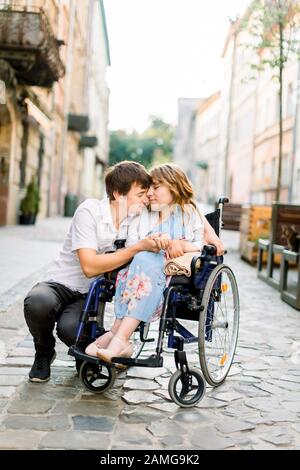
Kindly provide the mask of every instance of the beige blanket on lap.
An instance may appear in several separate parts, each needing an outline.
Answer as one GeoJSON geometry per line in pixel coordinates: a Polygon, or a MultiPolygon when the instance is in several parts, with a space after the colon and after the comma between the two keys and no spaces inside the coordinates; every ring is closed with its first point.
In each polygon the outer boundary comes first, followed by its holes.
{"type": "MultiPolygon", "coordinates": [[[[164,270],[164,272],[167,276],[182,275],[189,277],[191,276],[191,264],[193,257],[198,256],[198,258],[201,254],[200,250],[196,252],[192,252],[186,253],[182,256],[176,258],[170,259],[165,261],[164,270]]],[[[200,260],[197,261],[200,263],[200,260]]]]}

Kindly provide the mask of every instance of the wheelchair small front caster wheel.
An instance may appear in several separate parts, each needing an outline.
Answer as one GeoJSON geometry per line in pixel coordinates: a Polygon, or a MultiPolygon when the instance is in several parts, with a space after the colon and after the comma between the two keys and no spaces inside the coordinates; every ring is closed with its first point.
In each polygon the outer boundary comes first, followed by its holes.
{"type": "Polygon", "coordinates": [[[108,365],[100,364],[96,364],[85,361],[82,364],[80,368],[79,375],[80,379],[85,387],[89,390],[95,393],[102,393],[108,390],[113,386],[117,373],[115,368],[108,365]]]}
{"type": "Polygon", "coordinates": [[[198,370],[194,368],[190,368],[189,371],[184,373],[179,369],[171,376],[168,387],[168,391],[171,398],[178,406],[187,408],[194,406],[204,397],[206,389],[206,384],[201,374],[198,370]]]}

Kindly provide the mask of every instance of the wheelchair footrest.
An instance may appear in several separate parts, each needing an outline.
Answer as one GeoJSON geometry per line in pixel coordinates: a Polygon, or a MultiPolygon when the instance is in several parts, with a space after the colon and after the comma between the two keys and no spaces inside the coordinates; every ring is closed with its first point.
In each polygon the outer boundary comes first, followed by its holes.
{"type": "Polygon", "coordinates": [[[121,364],[128,366],[145,367],[149,367],[154,368],[163,366],[163,357],[154,354],[144,359],[138,359],[119,357],[113,357],[111,360],[112,363],[116,363],[121,364]]]}
{"type": "Polygon", "coordinates": [[[99,358],[88,355],[84,353],[74,346],[71,346],[68,351],[68,354],[80,360],[85,361],[96,364],[100,364],[101,362],[101,360],[99,358]]]}

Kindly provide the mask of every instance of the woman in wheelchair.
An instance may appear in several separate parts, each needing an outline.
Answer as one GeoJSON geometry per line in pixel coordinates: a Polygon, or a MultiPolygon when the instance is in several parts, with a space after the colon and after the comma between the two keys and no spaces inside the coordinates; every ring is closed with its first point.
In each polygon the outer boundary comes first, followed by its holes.
{"type": "Polygon", "coordinates": [[[145,210],[138,223],[130,227],[127,245],[135,244],[137,240],[149,237],[155,240],[157,247],[157,253],[143,252],[136,255],[129,266],[119,271],[116,284],[115,303],[115,314],[116,318],[111,330],[102,335],[87,347],[85,353],[97,357],[109,363],[112,357],[131,357],[133,349],[129,339],[141,321],[147,323],[159,318],[163,303],[163,293],[169,280],[164,273],[164,264],[166,259],[179,257],[188,252],[201,251],[203,246],[204,228],[204,217],[199,211],[195,204],[192,186],[184,172],[175,165],[166,164],[155,167],[151,172],[152,184],[148,193],[151,210],[145,210]]]}

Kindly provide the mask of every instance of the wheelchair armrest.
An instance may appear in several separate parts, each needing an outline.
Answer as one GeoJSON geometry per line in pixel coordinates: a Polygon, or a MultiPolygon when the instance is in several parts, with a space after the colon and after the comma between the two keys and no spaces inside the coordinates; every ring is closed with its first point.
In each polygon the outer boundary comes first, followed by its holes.
{"type": "Polygon", "coordinates": [[[205,256],[206,254],[209,255],[216,255],[217,250],[215,245],[204,245],[203,248],[202,252],[205,256]]]}
{"type": "Polygon", "coordinates": [[[201,265],[201,260],[203,260],[204,259],[206,255],[216,255],[216,247],[213,245],[204,245],[203,248],[202,253],[199,253],[199,256],[194,256],[191,262],[191,278],[192,276],[192,279],[196,272],[200,269],[201,265]]]}
{"type": "Polygon", "coordinates": [[[117,250],[124,248],[125,248],[126,239],[117,239],[116,241],[115,239],[114,246],[115,246],[117,250]]]}
{"type": "Polygon", "coordinates": [[[200,269],[201,263],[201,255],[199,252],[199,256],[194,256],[191,262],[191,278],[193,278],[193,277],[198,270],[200,269]]]}
{"type": "MultiPolygon", "coordinates": [[[[212,256],[217,255],[217,250],[215,245],[204,245],[203,248],[202,253],[205,257],[205,255],[209,255],[212,256]]],[[[227,254],[227,250],[226,251],[225,249],[224,254],[227,254]]]]}
{"type": "MultiPolygon", "coordinates": [[[[119,271],[127,267],[130,263],[127,263],[122,266],[111,271],[104,273],[104,277],[110,281],[115,282],[119,271]]],[[[121,239],[115,241],[116,250],[113,250],[105,252],[105,254],[109,254],[116,253],[117,250],[123,248],[126,241],[126,239],[121,239]]]]}

